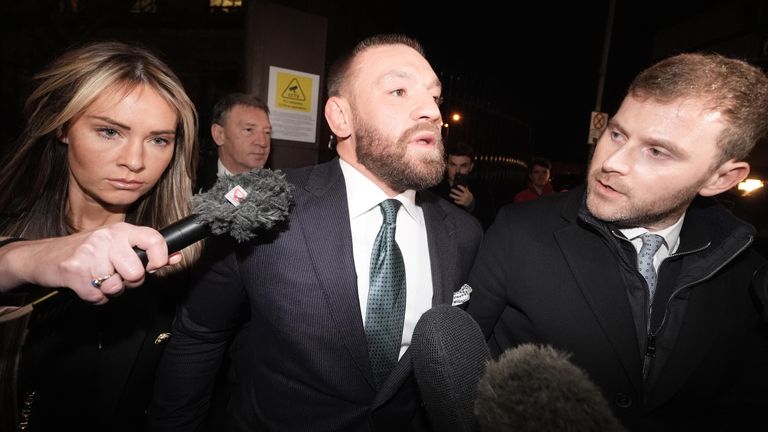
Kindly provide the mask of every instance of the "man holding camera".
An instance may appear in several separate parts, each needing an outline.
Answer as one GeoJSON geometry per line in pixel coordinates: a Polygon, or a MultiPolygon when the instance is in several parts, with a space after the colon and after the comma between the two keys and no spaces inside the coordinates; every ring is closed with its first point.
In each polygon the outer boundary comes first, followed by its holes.
{"type": "Polygon", "coordinates": [[[493,215],[483,211],[484,207],[477,205],[482,204],[484,200],[477,198],[478,189],[469,184],[469,176],[474,167],[475,154],[473,148],[465,144],[459,144],[446,149],[447,160],[446,167],[446,174],[442,182],[430,189],[435,194],[462,208],[477,218],[485,229],[490,224],[493,215]]]}

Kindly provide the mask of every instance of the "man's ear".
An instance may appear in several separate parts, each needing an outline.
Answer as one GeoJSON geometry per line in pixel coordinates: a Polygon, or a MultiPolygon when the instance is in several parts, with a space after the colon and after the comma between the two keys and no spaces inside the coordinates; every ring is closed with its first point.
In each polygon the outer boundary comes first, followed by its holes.
{"type": "Polygon", "coordinates": [[[333,96],[328,99],[325,106],[325,117],[332,132],[339,138],[343,139],[349,137],[351,134],[352,127],[351,129],[349,114],[351,111],[349,106],[345,99],[337,96],[333,96]]]}
{"type": "Polygon", "coordinates": [[[211,125],[211,134],[214,141],[217,146],[222,146],[224,142],[224,128],[220,125],[216,123],[211,125]]]}
{"type": "Polygon", "coordinates": [[[737,161],[732,159],[722,164],[712,175],[699,192],[701,196],[712,196],[717,195],[730,189],[747,177],[750,171],[750,167],[748,163],[744,161],[737,161]]]}

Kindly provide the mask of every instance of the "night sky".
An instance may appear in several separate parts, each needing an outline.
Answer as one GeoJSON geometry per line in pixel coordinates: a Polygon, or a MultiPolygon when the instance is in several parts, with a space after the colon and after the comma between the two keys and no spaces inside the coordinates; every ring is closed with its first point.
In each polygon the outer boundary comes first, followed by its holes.
{"type": "MultiPolygon", "coordinates": [[[[328,21],[327,50],[328,62],[363,37],[379,32],[401,32],[419,39],[425,47],[428,58],[443,81],[447,96],[457,89],[471,96],[471,103],[508,120],[510,124],[525,125],[530,132],[530,148],[511,148],[508,154],[546,156],[554,161],[586,163],[590,112],[596,108],[600,67],[610,0],[594,0],[578,2],[554,1],[516,1],[504,3],[470,0],[454,7],[432,0],[274,0],[279,4],[326,17],[328,21]]],[[[602,111],[613,113],[617,108],[632,77],[655,60],[652,55],[654,35],[656,31],[727,0],[616,0],[616,5],[603,96],[600,100],[602,111]]],[[[87,26],[67,28],[67,21],[60,21],[52,29],[39,13],[10,17],[8,11],[32,11],[36,8],[7,2],[0,10],[5,12],[5,22],[30,39],[47,34],[70,36],[81,34],[84,38],[95,32],[87,26]],[[25,30],[26,23],[45,27],[25,30]]],[[[461,110],[466,101],[446,97],[445,116],[452,110],[461,110]]],[[[132,0],[109,0],[97,4],[124,10],[132,0]]],[[[505,143],[507,131],[501,128],[491,139],[505,143]]],[[[469,136],[469,143],[479,148],[487,138],[469,136]]],[[[187,24],[177,16],[172,24],[182,28],[187,24]]],[[[108,28],[110,19],[89,24],[108,28]]],[[[31,1],[50,7],[50,0],[31,1]]],[[[518,139],[509,133],[510,147],[518,139]]],[[[190,49],[179,40],[179,50],[190,49]]],[[[207,6],[197,0],[191,4],[207,6]]],[[[33,66],[21,63],[20,68],[33,66]]],[[[468,124],[477,119],[467,118],[468,124]]],[[[14,42],[2,40],[10,46],[14,42]]]]}
{"type": "MultiPolygon", "coordinates": [[[[582,2],[511,2],[503,4],[478,1],[466,2],[459,7],[450,7],[436,1],[416,2],[398,0],[319,4],[314,2],[284,0],[279,3],[329,17],[328,54],[331,58],[363,36],[379,32],[403,32],[420,40],[425,46],[428,58],[445,82],[451,77],[460,77],[475,92],[480,103],[530,126],[533,144],[530,153],[550,157],[553,161],[586,162],[590,113],[597,105],[597,93],[609,5],[609,0],[582,2]]],[[[603,96],[600,102],[602,111],[613,113],[617,108],[631,79],[641,70],[652,63],[653,38],[656,31],[718,3],[723,0],[669,1],[648,0],[641,2],[617,0],[603,96]]]]}

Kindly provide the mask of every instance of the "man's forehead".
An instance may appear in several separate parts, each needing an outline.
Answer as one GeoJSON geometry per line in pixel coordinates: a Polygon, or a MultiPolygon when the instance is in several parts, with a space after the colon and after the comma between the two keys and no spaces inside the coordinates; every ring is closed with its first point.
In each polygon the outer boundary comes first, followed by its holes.
{"type": "Polygon", "coordinates": [[[419,52],[408,46],[399,44],[370,47],[358,55],[354,61],[351,70],[356,74],[366,74],[370,79],[379,80],[389,77],[423,78],[422,74],[428,73],[438,87],[440,85],[439,81],[431,66],[419,52]]]}
{"type": "Polygon", "coordinates": [[[358,60],[366,57],[375,56],[388,56],[395,52],[400,56],[406,55],[405,53],[421,58],[423,58],[419,52],[409,46],[402,44],[386,44],[382,45],[378,45],[369,47],[359,53],[357,57],[358,60]]]}
{"type": "Polygon", "coordinates": [[[250,105],[242,104],[236,104],[231,108],[230,112],[247,113],[253,113],[258,115],[267,114],[264,110],[258,107],[250,105]]]}

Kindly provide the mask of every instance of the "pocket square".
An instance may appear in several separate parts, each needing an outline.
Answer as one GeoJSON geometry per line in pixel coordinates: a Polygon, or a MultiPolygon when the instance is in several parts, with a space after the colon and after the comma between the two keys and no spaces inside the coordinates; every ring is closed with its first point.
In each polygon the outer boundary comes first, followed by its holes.
{"type": "Polygon", "coordinates": [[[464,284],[459,290],[454,292],[453,295],[452,306],[456,306],[460,305],[469,301],[471,292],[472,292],[472,288],[468,284],[464,284]]]}

